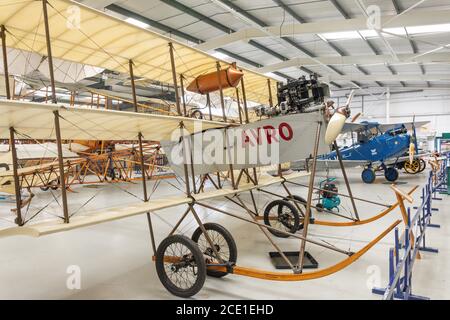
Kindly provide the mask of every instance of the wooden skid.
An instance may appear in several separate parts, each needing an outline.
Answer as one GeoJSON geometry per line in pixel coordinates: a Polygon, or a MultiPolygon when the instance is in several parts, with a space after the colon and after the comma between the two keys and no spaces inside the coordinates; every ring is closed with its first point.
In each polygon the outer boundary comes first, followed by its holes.
{"type": "MultiPolygon", "coordinates": [[[[276,272],[252,268],[236,266],[232,268],[234,274],[267,280],[282,281],[300,281],[316,279],[330,275],[339,271],[345,268],[357,260],[397,226],[402,220],[397,220],[378,236],[357,252],[338,263],[327,268],[315,271],[296,274],[294,273],[280,272],[276,272]]],[[[217,271],[228,272],[225,266],[208,266],[208,269],[217,271]]]]}

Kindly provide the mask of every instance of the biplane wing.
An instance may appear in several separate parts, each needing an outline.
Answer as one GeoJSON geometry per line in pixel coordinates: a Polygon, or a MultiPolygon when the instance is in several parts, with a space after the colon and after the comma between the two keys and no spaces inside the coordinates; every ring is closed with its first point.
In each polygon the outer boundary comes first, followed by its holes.
{"type": "MultiPolygon", "coordinates": [[[[69,223],[64,223],[61,219],[55,220],[49,220],[19,227],[8,228],[0,230],[0,238],[3,237],[21,235],[37,237],[84,227],[133,216],[185,204],[189,204],[194,200],[190,197],[181,195],[174,197],[166,197],[162,199],[156,199],[122,207],[112,208],[102,211],[96,211],[91,213],[87,213],[82,216],[73,216],[69,223]]],[[[209,191],[198,194],[192,195],[195,201],[208,200],[230,196],[255,189],[265,187],[288,180],[291,180],[309,175],[309,173],[301,172],[289,174],[283,177],[261,176],[257,185],[250,183],[242,183],[237,190],[230,187],[224,187],[221,189],[209,191]]]]}
{"type": "Polygon", "coordinates": [[[411,121],[409,122],[401,122],[389,124],[380,124],[379,127],[382,132],[386,132],[387,131],[396,128],[401,125],[404,125],[408,131],[411,131],[415,125],[416,129],[424,126],[431,122],[429,121],[411,121]]]}
{"type": "Polygon", "coordinates": [[[188,118],[108,110],[91,109],[78,107],[66,107],[62,105],[14,101],[0,101],[0,138],[9,139],[9,127],[14,127],[18,134],[25,135],[38,139],[55,139],[54,119],[56,111],[60,118],[61,138],[65,140],[135,140],[140,132],[146,140],[158,141],[170,139],[173,132],[180,127],[180,122],[182,122],[186,130],[191,133],[207,129],[225,127],[225,123],[188,118]]]}

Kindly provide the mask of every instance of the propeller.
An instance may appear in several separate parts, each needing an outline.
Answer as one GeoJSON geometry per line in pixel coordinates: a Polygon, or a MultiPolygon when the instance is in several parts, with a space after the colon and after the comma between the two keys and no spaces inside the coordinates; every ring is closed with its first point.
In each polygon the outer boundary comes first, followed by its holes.
{"type": "Polygon", "coordinates": [[[344,126],[346,120],[350,115],[350,110],[349,106],[354,94],[354,90],[352,90],[349,95],[348,99],[345,106],[339,108],[335,111],[328,124],[325,134],[325,142],[328,146],[333,143],[341,132],[344,126]]]}

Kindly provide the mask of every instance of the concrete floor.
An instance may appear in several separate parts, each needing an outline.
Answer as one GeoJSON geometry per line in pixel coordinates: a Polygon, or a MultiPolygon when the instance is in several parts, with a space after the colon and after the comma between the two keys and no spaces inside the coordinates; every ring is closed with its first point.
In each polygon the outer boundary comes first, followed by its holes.
{"type": "MultiPolygon", "coordinates": [[[[159,281],[154,265],[151,260],[152,252],[146,217],[138,216],[126,219],[36,239],[24,237],[5,238],[0,240],[0,299],[178,299],[166,291],[159,281]],[[69,266],[79,266],[81,273],[81,288],[69,290],[66,285],[69,266]]],[[[194,299],[381,299],[370,292],[373,285],[386,286],[388,275],[388,251],[394,242],[392,232],[371,250],[346,269],[325,278],[300,282],[271,282],[232,275],[221,279],[207,278],[203,289],[194,299]]],[[[449,211],[450,197],[443,195],[444,201],[434,201],[433,206],[439,209],[431,221],[441,225],[440,229],[427,229],[427,245],[439,248],[439,254],[423,253],[422,260],[416,262],[413,275],[414,293],[436,299],[450,299],[450,278],[449,211]]],[[[207,212],[199,207],[203,221],[212,221],[222,224],[231,231],[238,245],[238,265],[274,270],[267,253],[274,250],[256,226],[216,213],[207,212]]],[[[313,239],[329,243],[344,249],[358,250],[400,216],[400,212],[396,210],[389,215],[371,224],[356,227],[340,228],[312,225],[309,232],[313,239]]],[[[123,184],[94,187],[78,186],[69,196],[71,213],[86,204],[77,214],[100,208],[135,202],[136,198],[122,190],[141,196],[140,184],[123,184]],[[94,200],[88,201],[95,194],[94,200]]],[[[360,182],[360,169],[350,169],[349,174],[355,196],[387,203],[394,202],[394,193],[380,176],[373,185],[366,185],[360,182]]],[[[181,206],[161,211],[153,215],[157,244],[165,237],[185,209],[181,206]]],[[[346,257],[342,255],[314,245],[308,245],[307,249],[319,263],[321,268],[332,265],[346,257]]],[[[411,176],[402,173],[399,180],[402,189],[425,184],[427,171],[419,175],[411,176]]],[[[361,218],[369,217],[381,211],[381,207],[358,202],[358,208],[361,218]]],[[[161,182],[156,196],[179,193],[172,185],[179,186],[175,180],[161,182]]],[[[299,249],[299,240],[274,238],[277,244],[287,251],[299,249]]],[[[6,217],[12,204],[2,202],[0,206],[1,227],[7,225],[10,218],[6,217]]],[[[33,202],[34,210],[53,199],[49,192],[39,194],[33,202]]],[[[190,236],[196,227],[190,216],[181,227],[182,233],[190,236]]],[[[241,212],[235,205],[221,201],[209,201],[236,213],[241,212]]],[[[258,205],[262,208],[271,199],[263,194],[257,194],[258,205]]],[[[325,213],[319,213],[314,216],[323,220],[337,220],[340,219],[325,213]]],[[[306,188],[292,187],[291,192],[306,197],[306,188]]],[[[49,214],[59,212],[58,204],[53,203],[45,210],[49,214]]],[[[350,201],[343,200],[343,213],[350,208],[350,201]]],[[[276,186],[271,190],[283,194],[282,187],[276,186]]],[[[415,204],[419,201],[419,190],[415,195],[415,204]]],[[[345,188],[342,183],[338,186],[343,193],[345,188]]]]}

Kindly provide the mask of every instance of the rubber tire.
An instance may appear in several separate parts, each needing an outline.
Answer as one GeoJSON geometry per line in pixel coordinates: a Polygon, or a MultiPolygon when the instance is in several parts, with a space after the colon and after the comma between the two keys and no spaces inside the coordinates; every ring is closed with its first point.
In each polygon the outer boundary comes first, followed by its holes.
{"type": "MultiPolygon", "coordinates": [[[[299,214],[297,210],[293,204],[288,201],[282,200],[274,200],[267,205],[264,211],[264,223],[268,226],[272,226],[270,223],[269,214],[273,207],[278,206],[287,206],[293,213],[294,219],[294,223],[292,227],[288,232],[293,233],[294,233],[298,230],[300,223],[300,219],[299,214]]],[[[290,236],[271,229],[268,229],[269,232],[278,237],[283,238],[287,238],[290,236]]]]}
{"type": "Polygon", "coordinates": [[[384,175],[386,179],[387,180],[391,182],[395,182],[398,178],[399,177],[399,173],[398,170],[392,167],[388,168],[387,167],[384,171],[384,175]]]}
{"type": "Polygon", "coordinates": [[[169,292],[176,296],[186,298],[190,297],[198,293],[203,286],[206,278],[206,266],[203,254],[196,243],[187,237],[182,235],[172,235],[163,240],[158,247],[155,258],[155,263],[158,276],[162,284],[169,292]],[[172,244],[177,242],[182,244],[189,248],[192,253],[197,264],[198,272],[198,276],[196,281],[192,287],[187,289],[181,289],[175,286],[166,275],[164,268],[164,254],[167,247],[172,244]]]}
{"type": "Polygon", "coordinates": [[[43,191],[48,191],[50,187],[48,186],[44,186],[46,187],[41,187],[39,188],[43,191]]]}
{"type": "MultiPolygon", "coordinates": [[[[204,226],[206,230],[213,230],[217,232],[222,235],[226,242],[228,246],[229,250],[229,254],[230,254],[228,262],[232,263],[232,264],[236,263],[237,259],[237,247],[234,239],[231,234],[226,228],[219,224],[215,223],[205,223],[204,226]]],[[[208,268],[206,272],[208,276],[219,278],[227,275],[228,272],[217,271],[213,270],[208,270],[208,268]]],[[[191,238],[194,242],[198,244],[199,239],[202,234],[202,230],[199,226],[194,232],[191,238]]],[[[220,250],[219,253],[220,255],[220,250]]]]}
{"type": "Polygon", "coordinates": [[[0,163],[0,168],[4,168],[6,170],[4,171],[9,171],[10,169],[9,165],[6,163],[0,163]]]}
{"type": "Polygon", "coordinates": [[[374,170],[370,168],[367,168],[363,170],[361,174],[361,177],[364,183],[370,184],[374,182],[376,177],[374,170]]]}
{"type": "Polygon", "coordinates": [[[419,173],[423,172],[426,168],[426,164],[425,160],[421,159],[420,160],[420,168],[418,172],[419,173]]]}
{"type": "MultiPolygon", "coordinates": [[[[304,204],[305,214],[306,212],[306,200],[300,196],[296,195],[292,195],[292,198],[304,204]]],[[[296,203],[292,201],[291,198],[291,196],[289,196],[282,199],[286,201],[291,201],[296,209],[297,209],[296,203]]],[[[299,230],[303,229],[304,223],[299,223],[299,227],[298,230],[299,230]]],[[[299,215],[304,218],[304,214],[303,216],[299,211],[299,215]]],[[[281,206],[280,205],[279,210],[281,210],[281,206]]],[[[297,203],[298,205],[302,205],[298,203],[297,203]]],[[[311,218],[311,213],[310,216],[311,218]]]]}
{"type": "Polygon", "coordinates": [[[317,211],[319,212],[323,212],[323,207],[322,203],[317,203],[316,208],[317,211]]]}

